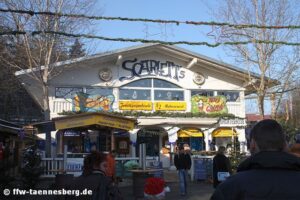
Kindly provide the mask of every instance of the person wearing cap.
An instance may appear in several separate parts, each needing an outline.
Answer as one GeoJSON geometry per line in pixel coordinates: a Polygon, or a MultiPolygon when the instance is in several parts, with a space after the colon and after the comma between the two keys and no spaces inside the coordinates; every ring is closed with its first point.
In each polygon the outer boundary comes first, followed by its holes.
{"type": "Polygon", "coordinates": [[[300,179],[300,159],[288,152],[285,134],[281,126],[277,121],[270,119],[259,121],[252,129],[250,135],[250,150],[252,155],[241,163],[238,167],[236,174],[228,178],[217,187],[210,200],[242,200],[246,199],[257,200],[268,199],[272,200],[276,199],[280,200],[289,199],[300,199],[299,181],[300,179]]]}
{"type": "Polygon", "coordinates": [[[179,181],[181,195],[183,196],[187,194],[187,169],[188,171],[191,167],[191,158],[190,154],[185,151],[183,145],[179,145],[178,151],[179,150],[178,154],[176,154],[174,159],[174,163],[178,171],[179,181]]]}

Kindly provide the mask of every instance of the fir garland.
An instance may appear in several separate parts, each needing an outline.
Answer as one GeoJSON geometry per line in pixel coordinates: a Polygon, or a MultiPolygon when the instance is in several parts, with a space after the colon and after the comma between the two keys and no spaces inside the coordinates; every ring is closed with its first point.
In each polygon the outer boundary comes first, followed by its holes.
{"type": "Polygon", "coordinates": [[[7,9],[0,9],[0,12],[7,12],[23,14],[27,14],[32,16],[37,15],[45,15],[63,17],[79,18],[83,18],[93,20],[113,20],[124,21],[139,22],[154,23],[175,24],[177,25],[184,24],[199,26],[201,25],[218,26],[226,26],[238,29],[252,28],[263,29],[300,29],[300,25],[268,25],[246,24],[233,24],[224,22],[206,21],[187,21],[169,20],[155,19],[139,18],[117,17],[94,16],[90,16],[82,14],[69,14],[58,12],[38,12],[31,10],[27,10],[7,9]]]}
{"type": "Polygon", "coordinates": [[[3,35],[22,35],[30,33],[34,36],[42,34],[48,34],[59,35],[69,37],[77,37],[93,39],[97,39],[110,41],[129,42],[153,43],[157,43],[167,45],[174,45],[181,44],[192,45],[196,45],[212,47],[217,47],[223,45],[245,45],[254,43],[269,44],[277,45],[296,46],[300,46],[300,43],[298,42],[275,41],[263,40],[250,40],[246,41],[228,42],[219,42],[215,43],[201,42],[178,41],[170,42],[171,41],[154,40],[149,40],[137,38],[129,39],[131,38],[115,38],[100,36],[85,34],[75,34],[63,32],[51,31],[19,31],[16,30],[12,31],[4,31],[0,32],[0,36],[3,35]]]}
{"type": "MultiPolygon", "coordinates": [[[[98,113],[108,114],[117,116],[136,117],[134,118],[141,117],[163,117],[182,118],[215,118],[232,119],[236,118],[240,119],[244,119],[245,118],[236,117],[235,115],[231,114],[215,114],[217,113],[211,114],[202,113],[182,112],[164,112],[160,111],[150,112],[134,111],[116,112],[109,112],[99,111],[98,113]]],[[[88,113],[87,112],[77,111],[64,111],[61,113],[57,113],[60,115],[68,115],[66,116],[84,113],[88,113]]]]}

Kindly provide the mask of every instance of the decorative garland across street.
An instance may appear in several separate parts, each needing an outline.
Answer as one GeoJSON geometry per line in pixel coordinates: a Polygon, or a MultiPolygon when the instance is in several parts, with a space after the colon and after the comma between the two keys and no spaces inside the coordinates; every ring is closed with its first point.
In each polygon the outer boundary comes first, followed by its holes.
{"type": "Polygon", "coordinates": [[[79,37],[83,38],[96,39],[112,41],[129,42],[153,43],[157,43],[167,45],[174,45],[181,44],[192,45],[196,45],[212,47],[217,47],[223,45],[245,45],[255,43],[268,44],[279,45],[296,46],[300,46],[300,43],[298,42],[275,41],[263,40],[250,40],[246,41],[230,42],[219,42],[215,43],[201,42],[178,41],[171,42],[171,41],[154,40],[150,40],[137,38],[129,39],[131,38],[115,38],[100,36],[85,34],[76,34],[63,32],[51,31],[21,31],[15,30],[13,31],[2,31],[0,32],[0,36],[7,35],[22,35],[29,34],[29,33],[34,36],[44,34],[48,34],[59,35],[69,37],[79,37]]]}
{"type": "Polygon", "coordinates": [[[246,24],[233,24],[224,22],[220,22],[210,21],[211,22],[203,21],[187,21],[169,20],[155,19],[139,18],[117,17],[92,16],[90,16],[82,14],[71,14],[52,12],[38,12],[31,10],[25,10],[5,9],[0,9],[0,12],[6,12],[23,14],[27,14],[32,16],[37,15],[46,15],[62,17],[83,18],[87,19],[96,20],[114,20],[123,21],[144,22],[156,23],[173,24],[179,25],[182,24],[195,25],[200,26],[198,25],[220,26],[226,26],[238,29],[252,28],[263,29],[300,29],[300,25],[268,25],[246,24]]]}

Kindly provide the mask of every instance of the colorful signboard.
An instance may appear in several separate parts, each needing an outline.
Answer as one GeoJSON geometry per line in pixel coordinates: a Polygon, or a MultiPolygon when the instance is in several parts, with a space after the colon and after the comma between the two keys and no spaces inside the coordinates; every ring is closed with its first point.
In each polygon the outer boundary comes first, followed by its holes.
{"type": "Polygon", "coordinates": [[[218,96],[210,97],[197,95],[193,95],[191,100],[192,106],[192,113],[200,113],[217,114],[228,113],[228,110],[226,104],[226,97],[224,96],[218,96]]]}
{"type": "Polygon", "coordinates": [[[112,111],[112,105],[114,101],[114,96],[112,95],[103,96],[99,95],[89,95],[85,93],[79,92],[73,99],[73,111],[91,112],[100,111],[112,111]]]}
{"type": "Polygon", "coordinates": [[[155,102],[155,110],[160,111],[185,111],[186,109],[186,102],[155,102]]]}
{"type": "Polygon", "coordinates": [[[122,110],[147,110],[151,111],[152,109],[152,102],[150,101],[119,101],[119,109],[122,110]]]}

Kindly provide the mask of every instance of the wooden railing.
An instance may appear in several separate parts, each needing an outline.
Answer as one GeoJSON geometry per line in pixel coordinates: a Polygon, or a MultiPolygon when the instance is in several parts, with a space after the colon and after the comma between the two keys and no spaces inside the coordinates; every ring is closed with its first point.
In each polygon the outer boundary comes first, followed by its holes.
{"type": "Polygon", "coordinates": [[[43,174],[40,176],[45,177],[53,177],[57,174],[64,173],[64,159],[62,158],[42,158],[41,162],[41,166],[43,169],[43,174]]]}
{"type": "MultiPolygon", "coordinates": [[[[68,158],[67,158],[64,163],[64,158],[42,158],[42,160],[41,165],[43,169],[43,174],[40,176],[45,177],[55,177],[56,174],[63,174],[65,173],[70,174],[74,174],[74,176],[79,176],[82,172],[83,158],[68,158]],[[70,164],[68,161],[68,159],[72,163],[70,164]]],[[[119,157],[121,158],[116,158],[116,168],[119,167],[119,169],[116,169],[119,174],[118,175],[122,177],[131,176],[126,170],[124,166],[125,163],[129,161],[134,160],[138,162],[139,157],[119,157]]],[[[155,157],[147,157],[146,162],[146,166],[151,166],[153,161],[157,160],[156,159],[155,157]]]]}

